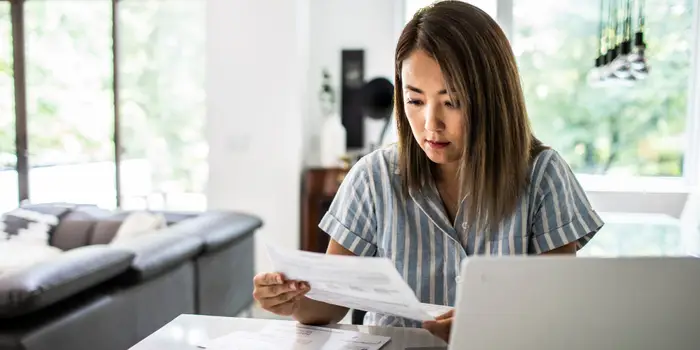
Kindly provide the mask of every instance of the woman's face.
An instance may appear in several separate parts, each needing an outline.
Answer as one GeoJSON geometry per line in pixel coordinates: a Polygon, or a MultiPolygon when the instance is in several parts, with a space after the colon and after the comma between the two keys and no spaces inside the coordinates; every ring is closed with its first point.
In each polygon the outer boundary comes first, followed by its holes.
{"type": "Polygon", "coordinates": [[[443,165],[459,161],[464,147],[464,127],[465,119],[459,106],[459,101],[451,100],[440,68],[437,62],[422,50],[416,50],[403,62],[401,71],[404,108],[415,139],[431,161],[443,165]]]}

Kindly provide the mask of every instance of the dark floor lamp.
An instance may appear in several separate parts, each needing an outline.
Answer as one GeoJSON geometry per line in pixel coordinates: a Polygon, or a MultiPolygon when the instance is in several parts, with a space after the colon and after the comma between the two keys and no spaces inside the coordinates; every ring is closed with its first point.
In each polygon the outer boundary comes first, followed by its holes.
{"type": "Polygon", "coordinates": [[[391,116],[393,112],[393,103],[394,87],[392,82],[385,78],[377,77],[364,84],[361,91],[363,112],[365,116],[375,120],[383,120],[385,122],[376,144],[371,145],[372,150],[381,145],[391,122],[391,116]]]}

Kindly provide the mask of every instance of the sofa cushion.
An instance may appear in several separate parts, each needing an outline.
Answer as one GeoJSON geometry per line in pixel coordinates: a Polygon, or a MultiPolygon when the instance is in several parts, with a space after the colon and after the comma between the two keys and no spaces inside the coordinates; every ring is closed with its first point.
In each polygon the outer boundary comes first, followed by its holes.
{"type": "Polygon", "coordinates": [[[60,223],[52,237],[51,245],[63,250],[68,250],[77,248],[82,246],[89,245],[93,228],[97,222],[91,218],[76,218],[70,215],[60,223]]]}
{"type": "Polygon", "coordinates": [[[13,317],[26,314],[53,304],[112,278],[127,270],[134,258],[134,253],[126,250],[102,245],[96,245],[79,248],[64,252],[48,261],[36,264],[30,268],[7,274],[0,277],[0,319],[13,317]]]}
{"type": "Polygon", "coordinates": [[[91,244],[92,233],[97,220],[110,216],[112,212],[108,210],[102,209],[95,206],[77,206],[68,213],[63,216],[58,226],[55,230],[51,238],[51,245],[59,248],[63,250],[68,250],[91,244]]]}
{"type": "Polygon", "coordinates": [[[123,280],[128,283],[137,283],[141,281],[153,278],[173,269],[187,262],[199,253],[202,249],[203,241],[194,235],[182,235],[175,233],[171,227],[163,230],[157,234],[150,234],[142,235],[129,239],[120,240],[109,245],[120,249],[124,249],[134,253],[135,257],[123,280]]]}
{"type": "Polygon", "coordinates": [[[53,259],[63,252],[61,249],[47,245],[39,244],[28,244],[19,240],[10,240],[8,241],[0,241],[0,277],[7,274],[29,268],[39,263],[53,259]]]}
{"type": "Polygon", "coordinates": [[[34,210],[29,208],[20,207],[2,215],[0,219],[0,241],[18,240],[28,244],[45,245],[49,245],[50,240],[53,233],[60,221],[60,216],[56,214],[63,214],[63,210],[57,213],[48,211],[43,212],[34,210]]]}
{"type": "Polygon", "coordinates": [[[122,223],[122,220],[115,219],[114,217],[110,217],[105,219],[97,221],[94,226],[90,239],[90,245],[99,244],[109,244],[112,240],[122,223]]]}
{"type": "Polygon", "coordinates": [[[75,204],[65,203],[43,203],[41,204],[25,204],[20,207],[22,208],[41,213],[55,216],[61,218],[75,208],[76,206],[75,204]]]}
{"type": "Polygon", "coordinates": [[[119,242],[135,238],[136,237],[153,233],[166,227],[166,222],[165,218],[162,214],[152,213],[144,211],[136,211],[129,214],[124,220],[115,234],[111,241],[111,243],[119,242]]]}
{"type": "MultiPolygon", "coordinates": [[[[134,212],[128,211],[123,211],[119,212],[112,212],[112,214],[97,221],[93,227],[89,243],[90,245],[99,244],[108,244],[114,241],[115,237],[124,223],[134,212]]],[[[133,230],[127,227],[127,231],[131,231],[133,230]]]]}

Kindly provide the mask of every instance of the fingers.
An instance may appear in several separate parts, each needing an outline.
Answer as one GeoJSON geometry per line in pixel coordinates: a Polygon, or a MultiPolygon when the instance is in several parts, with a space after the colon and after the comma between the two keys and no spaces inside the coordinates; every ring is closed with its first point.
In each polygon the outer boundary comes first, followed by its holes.
{"type": "Polygon", "coordinates": [[[442,333],[444,333],[444,329],[443,331],[444,326],[440,323],[442,321],[427,321],[423,323],[423,328],[427,330],[434,335],[442,338],[442,333]]]}
{"type": "Polygon", "coordinates": [[[434,330],[438,329],[444,325],[449,322],[451,322],[452,321],[448,319],[446,320],[434,320],[424,321],[422,325],[423,328],[428,330],[432,332],[434,330]]]}
{"type": "Polygon", "coordinates": [[[302,290],[303,286],[301,282],[290,281],[282,284],[278,284],[274,285],[266,286],[260,289],[265,291],[263,298],[268,298],[278,296],[290,292],[294,292],[302,290]]]}
{"type": "Polygon", "coordinates": [[[272,308],[279,305],[293,301],[299,297],[300,297],[307,293],[307,290],[299,290],[301,291],[296,291],[283,293],[275,297],[262,300],[263,303],[266,308],[272,308]]]}
{"type": "Polygon", "coordinates": [[[287,280],[284,275],[277,273],[262,273],[254,276],[254,284],[253,297],[259,302],[261,307],[264,309],[280,315],[290,315],[298,305],[298,300],[311,290],[308,283],[300,281],[287,280]]]}
{"type": "Polygon", "coordinates": [[[266,309],[291,301],[296,297],[305,295],[310,289],[310,287],[307,283],[294,281],[289,281],[282,284],[270,285],[256,286],[253,293],[255,300],[259,301],[262,307],[266,309]]]}
{"type": "Polygon", "coordinates": [[[300,301],[306,293],[306,290],[295,295],[291,295],[294,293],[289,293],[289,300],[286,301],[279,304],[267,307],[266,309],[276,314],[281,315],[287,316],[292,315],[299,306],[300,305],[300,301]]]}
{"type": "Polygon", "coordinates": [[[284,281],[284,276],[279,273],[258,273],[254,278],[254,284],[257,286],[264,286],[282,284],[284,281]]]}
{"type": "Polygon", "coordinates": [[[436,321],[424,321],[422,325],[422,327],[432,333],[433,333],[437,326],[438,325],[436,321]]]}
{"type": "Polygon", "coordinates": [[[254,277],[254,290],[253,294],[256,299],[262,299],[274,297],[287,292],[301,290],[305,285],[308,289],[308,283],[297,281],[286,280],[286,278],[281,273],[260,273],[254,277]]]}
{"type": "Polygon", "coordinates": [[[440,338],[446,342],[449,342],[450,332],[451,332],[452,318],[445,319],[432,321],[427,321],[423,323],[423,328],[427,330],[435,336],[440,338]]]}
{"type": "Polygon", "coordinates": [[[454,314],[454,309],[451,310],[443,314],[436,317],[436,320],[444,320],[450,318],[452,318],[454,314]]]}

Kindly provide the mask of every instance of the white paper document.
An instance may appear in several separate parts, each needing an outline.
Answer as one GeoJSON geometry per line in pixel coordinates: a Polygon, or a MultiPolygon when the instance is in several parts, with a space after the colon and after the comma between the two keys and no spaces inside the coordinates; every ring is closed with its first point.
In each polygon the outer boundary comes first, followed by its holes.
{"type": "Polygon", "coordinates": [[[307,294],[309,298],[333,304],[366,311],[388,314],[420,321],[431,320],[435,317],[430,315],[416,297],[412,289],[407,285],[390,260],[383,258],[331,255],[295,250],[287,250],[267,245],[267,249],[275,271],[281,272],[289,279],[305,281],[311,285],[311,291],[307,294]]]}
{"type": "Polygon", "coordinates": [[[426,313],[435,318],[444,314],[448,312],[453,309],[452,307],[443,305],[432,304],[426,303],[422,303],[421,306],[426,313]]]}
{"type": "Polygon", "coordinates": [[[293,322],[277,321],[273,321],[259,332],[238,331],[203,343],[198,347],[210,350],[343,350],[378,350],[389,341],[389,337],[367,334],[351,331],[329,328],[299,325],[293,322]]]}

